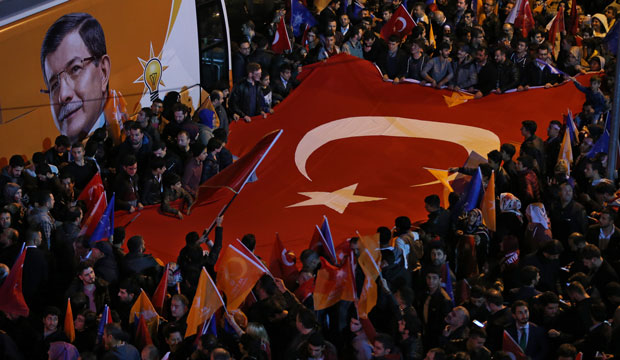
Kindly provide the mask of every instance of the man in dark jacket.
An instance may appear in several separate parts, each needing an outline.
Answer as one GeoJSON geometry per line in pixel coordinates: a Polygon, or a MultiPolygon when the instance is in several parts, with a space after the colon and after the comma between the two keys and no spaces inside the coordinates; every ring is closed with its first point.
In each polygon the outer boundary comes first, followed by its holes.
{"type": "Polygon", "coordinates": [[[113,188],[116,195],[115,200],[115,206],[116,210],[128,210],[131,214],[137,210],[142,210],[143,206],[139,198],[139,179],[137,174],[138,170],[138,164],[136,158],[132,155],[128,155],[121,161],[122,168],[121,172],[117,174],[113,188]]]}
{"type": "Polygon", "coordinates": [[[93,269],[90,265],[83,263],[78,266],[77,274],[78,275],[69,288],[65,296],[69,298],[79,293],[84,293],[87,297],[89,301],[88,308],[92,311],[100,314],[103,309],[105,304],[110,304],[110,296],[108,290],[108,286],[107,281],[97,278],[93,269]]]}
{"type": "Polygon", "coordinates": [[[259,91],[260,81],[262,73],[262,70],[259,64],[255,63],[249,63],[247,67],[247,77],[240,81],[233,89],[230,100],[230,105],[232,112],[242,118],[247,122],[251,122],[251,117],[261,114],[266,117],[266,113],[262,110],[264,103],[264,99],[259,91]]]}
{"type": "Polygon", "coordinates": [[[517,67],[506,57],[507,49],[503,47],[499,47],[494,52],[494,62],[488,62],[480,71],[478,75],[478,86],[479,90],[476,96],[480,97],[483,95],[487,95],[492,92],[498,94],[502,94],[508,90],[516,88],[519,83],[519,73],[517,67]]]}
{"type": "Polygon", "coordinates": [[[164,158],[152,156],[149,162],[150,174],[146,175],[140,192],[141,203],[144,205],[149,205],[160,204],[162,200],[163,190],[163,183],[162,178],[163,174],[166,170],[165,162],[164,158]]]}
{"type": "Polygon", "coordinates": [[[128,253],[123,259],[121,265],[122,274],[126,277],[129,277],[137,274],[152,277],[154,281],[161,272],[162,268],[153,257],[152,255],[143,253],[146,249],[144,240],[142,236],[137,235],[128,239],[127,243],[128,253]]]}
{"type": "Polygon", "coordinates": [[[549,60],[550,45],[548,43],[544,43],[538,48],[537,61],[533,61],[526,65],[523,76],[521,78],[519,90],[526,90],[531,86],[544,86],[545,88],[549,88],[562,81],[560,75],[553,74],[550,67],[546,64],[549,60]]]}

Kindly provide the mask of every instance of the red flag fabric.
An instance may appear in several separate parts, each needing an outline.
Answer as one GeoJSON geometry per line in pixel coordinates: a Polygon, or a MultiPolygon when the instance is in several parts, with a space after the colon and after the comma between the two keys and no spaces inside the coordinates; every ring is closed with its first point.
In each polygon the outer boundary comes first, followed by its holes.
{"type": "Polygon", "coordinates": [[[281,17],[280,21],[278,24],[276,32],[270,49],[276,53],[280,54],[287,50],[291,50],[291,46],[286,27],[284,20],[284,17],[281,17]]]}
{"type": "Polygon", "coordinates": [[[296,279],[299,273],[296,264],[295,256],[288,251],[281,240],[278,233],[276,233],[276,239],[270,259],[269,267],[274,277],[281,278],[286,282],[296,279]]]}
{"type": "Polygon", "coordinates": [[[64,331],[71,344],[75,339],[75,333],[74,322],[70,300],[69,298],[67,301],[67,305],[65,314],[64,325],[64,331]]]}
{"type": "Polygon", "coordinates": [[[405,36],[409,35],[414,27],[415,27],[415,23],[411,16],[403,4],[401,4],[396,10],[393,14],[389,21],[382,27],[380,35],[383,39],[387,41],[391,35],[398,35],[401,39],[405,36]]]}
{"type": "Polygon", "coordinates": [[[318,225],[315,225],[315,229],[310,242],[307,248],[316,251],[319,255],[324,257],[328,259],[332,264],[336,264],[337,260],[335,256],[328,250],[330,246],[327,241],[328,241],[323,235],[318,225]]]}
{"type": "MultiPolygon", "coordinates": [[[[224,221],[224,242],[240,238],[250,231],[258,240],[255,253],[268,259],[274,247],[274,233],[278,232],[288,249],[298,254],[307,247],[315,225],[328,215],[332,234],[336,246],[355,234],[355,229],[364,234],[375,234],[378,224],[392,223],[396,217],[406,213],[413,221],[426,218],[423,201],[428,194],[441,193],[443,186],[424,167],[443,169],[462,165],[471,153],[485,154],[505,143],[520,143],[522,139],[519,129],[523,120],[534,120],[540,125],[557,118],[569,108],[574,112],[580,111],[586,96],[569,83],[548,89],[536,89],[499,95],[493,94],[449,108],[444,96],[450,97],[451,91],[433,89],[405,82],[397,86],[384,82],[373,63],[341,53],[326,61],[306,66],[299,76],[301,83],[266,119],[255,117],[251,123],[237,122],[231,124],[231,135],[226,146],[236,156],[251,154],[255,144],[271,131],[283,129],[283,133],[256,172],[258,181],[247,184],[226,213],[224,221]]],[[[223,189],[218,189],[229,197],[216,204],[197,204],[192,209],[192,214],[181,220],[159,214],[158,207],[145,209],[137,220],[126,228],[126,236],[144,235],[148,252],[167,261],[174,261],[185,243],[184,238],[188,231],[200,231],[208,225],[234,193],[223,189]]],[[[119,211],[114,220],[121,224],[126,223],[136,215],[119,211]]],[[[578,77],[581,84],[589,81],[589,74],[578,77]]],[[[539,136],[544,136],[544,126],[539,126],[539,136]]],[[[227,168],[208,182],[226,174],[227,168]]]]}
{"type": "Polygon", "coordinates": [[[351,270],[351,266],[347,264],[341,267],[337,267],[330,264],[326,259],[321,257],[321,267],[317,274],[314,292],[314,309],[319,310],[327,308],[335,304],[340,300],[353,301],[355,300],[354,278],[351,270]]]}
{"type": "Polygon", "coordinates": [[[91,179],[87,184],[80,194],[77,200],[81,200],[85,202],[87,207],[88,211],[92,210],[92,209],[99,199],[101,194],[103,194],[105,191],[101,176],[98,171],[91,179]]]}
{"type": "Polygon", "coordinates": [[[268,133],[256,142],[254,147],[242,157],[201,185],[195,207],[200,204],[213,202],[227,196],[231,193],[238,194],[245,185],[250,175],[254,172],[282,134],[282,130],[275,130],[268,133]]]}
{"type": "Polygon", "coordinates": [[[22,247],[21,253],[12,267],[9,274],[0,288],[0,311],[16,316],[20,316],[27,317],[29,314],[29,309],[25,301],[22,291],[22,282],[23,266],[27,250],[26,248],[22,247]]]}
{"type": "Polygon", "coordinates": [[[571,5],[570,16],[568,21],[567,28],[568,33],[572,35],[576,35],[578,33],[579,29],[579,15],[576,8],[577,2],[576,0],[572,1],[571,0],[571,5]]]}
{"type": "Polygon", "coordinates": [[[560,52],[561,44],[561,34],[565,31],[564,12],[564,8],[563,4],[560,4],[556,15],[550,22],[547,27],[548,32],[549,42],[551,43],[554,57],[556,60],[560,52]]]}
{"type": "Polygon", "coordinates": [[[98,225],[100,220],[103,216],[107,207],[107,201],[105,192],[99,194],[99,197],[84,219],[82,225],[80,232],[80,235],[84,235],[91,236],[94,232],[98,225]]]}
{"type": "Polygon", "coordinates": [[[157,313],[162,314],[163,312],[164,303],[166,298],[168,283],[169,264],[167,264],[164,272],[158,286],[153,294],[152,299],[152,303],[157,313]]]}
{"type": "Polygon", "coordinates": [[[144,316],[140,316],[136,329],[134,345],[135,344],[138,350],[142,350],[145,346],[153,344],[150,333],[148,329],[146,321],[144,316]]]}
{"type": "Polygon", "coordinates": [[[529,3],[529,0],[517,0],[517,1],[511,12],[510,12],[505,21],[507,23],[513,24],[516,30],[521,29],[522,35],[527,38],[529,32],[534,28],[535,24],[534,20],[529,3]]]}
{"type": "Polygon", "coordinates": [[[506,352],[514,354],[516,360],[527,360],[527,356],[523,352],[521,348],[517,342],[510,335],[506,330],[503,331],[503,337],[502,350],[506,352]]]}

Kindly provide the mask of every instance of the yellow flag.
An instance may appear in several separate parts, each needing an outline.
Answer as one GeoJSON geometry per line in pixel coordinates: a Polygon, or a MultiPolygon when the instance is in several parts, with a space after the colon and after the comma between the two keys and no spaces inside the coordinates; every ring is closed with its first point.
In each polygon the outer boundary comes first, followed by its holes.
{"type": "Polygon", "coordinates": [[[216,286],[212,279],[203,266],[196,291],[187,319],[187,329],[185,335],[187,337],[197,333],[198,327],[202,325],[206,320],[211,318],[212,316],[219,308],[224,306],[224,303],[216,286]]]}
{"type": "Polygon", "coordinates": [[[159,321],[159,316],[147,295],[142,289],[139,296],[132,307],[129,314],[129,322],[131,325],[134,321],[138,321],[141,315],[144,318],[148,328],[151,333],[152,334],[156,333],[159,321]]]}
{"type": "Polygon", "coordinates": [[[450,175],[448,170],[437,169],[425,167],[423,168],[428,171],[438,180],[444,185],[443,196],[443,205],[448,208],[449,202],[449,194],[454,191],[450,184],[448,179],[450,175]]]}
{"type": "Polygon", "coordinates": [[[558,157],[558,161],[563,160],[565,161],[568,168],[568,172],[570,175],[570,167],[572,163],[573,159],[572,146],[571,144],[569,131],[567,128],[564,133],[563,139],[558,157]]]}
{"type": "Polygon", "coordinates": [[[433,29],[432,22],[429,27],[429,46],[433,48],[436,48],[436,43],[433,29]]]}
{"type": "Polygon", "coordinates": [[[488,229],[492,231],[496,231],[496,219],[495,196],[495,173],[493,172],[490,178],[482,200],[481,206],[481,210],[484,222],[488,229]]]}
{"type": "Polygon", "coordinates": [[[359,241],[359,245],[360,254],[364,253],[364,250],[367,249],[374,260],[377,264],[381,263],[381,259],[380,244],[379,235],[380,234],[376,233],[372,235],[367,235],[361,236],[358,232],[359,241]]]}
{"type": "Polygon", "coordinates": [[[361,318],[368,318],[368,314],[376,304],[377,300],[377,295],[378,291],[376,283],[376,278],[372,279],[368,277],[366,277],[363,288],[358,305],[358,313],[361,318]]]}

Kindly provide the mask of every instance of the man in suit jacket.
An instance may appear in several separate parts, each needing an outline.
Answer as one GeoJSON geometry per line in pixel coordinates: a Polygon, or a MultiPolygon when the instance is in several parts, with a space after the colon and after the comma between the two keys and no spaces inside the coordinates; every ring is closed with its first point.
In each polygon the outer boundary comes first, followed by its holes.
{"type": "Polygon", "coordinates": [[[527,356],[534,360],[541,360],[546,359],[546,355],[548,347],[545,330],[530,322],[529,321],[529,312],[528,305],[524,300],[519,300],[514,302],[511,308],[514,320],[514,323],[508,326],[506,330],[509,334],[519,345],[527,356]]]}
{"type": "Polygon", "coordinates": [[[293,87],[292,78],[291,80],[292,70],[292,66],[288,63],[283,63],[279,69],[279,75],[273,79],[272,84],[272,88],[274,96],[274,101],[279,103],[288,96],[293,87]]]}
{"type": "Polygon", "coordinates": [[[590,244],[592,244],[599,248],[604,258],[613,265],[619,260],[620,244],[620,229],[614,225],[616,215],[614,211],[609,209],[604,209],[601,213],[598,224],[590,226],[586,234],[586,241],[590,244]]]}

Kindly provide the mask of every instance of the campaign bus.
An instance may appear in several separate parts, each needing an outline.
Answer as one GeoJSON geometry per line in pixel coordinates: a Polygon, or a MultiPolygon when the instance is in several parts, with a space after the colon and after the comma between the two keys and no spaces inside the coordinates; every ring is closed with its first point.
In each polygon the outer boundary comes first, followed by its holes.
{"type": "Polygon", "coordinates": [[[111,136],[117,136],[124,121],[135,116],[142,107],[150,107],[154,99],[163,99],[169,91],[178,91],[182,102],[195,108],[204,100],[209,86],[229,79],[230,39],[224,0],[20,0],[0,2],[0,47],[3,55],[0,60],[0,166],[4,166],[11,154],[20,154],[29,159],[34,152],[50,148],[58,134],[67,135],[71,141],[80,141],[92,134],[94,130],[106,124],[111,136]]]}

